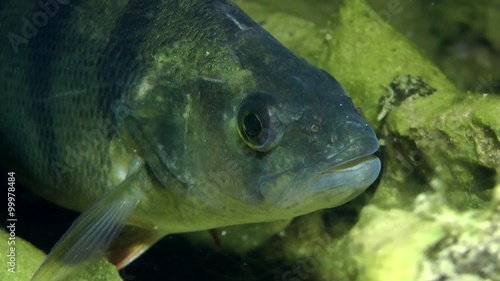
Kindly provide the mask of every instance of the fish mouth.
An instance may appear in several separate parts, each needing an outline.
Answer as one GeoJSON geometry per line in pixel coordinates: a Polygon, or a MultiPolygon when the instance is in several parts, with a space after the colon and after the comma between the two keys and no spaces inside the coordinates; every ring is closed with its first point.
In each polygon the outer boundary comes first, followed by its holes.
{"type": "Polygon", "coordinates": [[[377,157],[373,155],[369,155],[362,157],[358,158],[345,162],[341,164],[336,165],[333,167],[323,172],[324,173],[332,173],[343,170],[349,169],[361,164],[366,161],[369,161],[377,157]]]}
{"type": "Polygon", "coordinates": [[[353,159],[339,163],[331,163],[334,161],[327,161],[321,162],[304,170],[300,175],[290,172],[285,172],[270,179],[260,186],[259,191],[270,204],[298,215],[308,213],[320,209],[330,208],[341,205],[351,200],[366,190],[377,178],[381,169],[381,162],[377,157],[370,153],[369,156],[365,154],[353,159]]]}
{"type": "Polygon", "coordinates": [[[308,185],[305,191],[306,193],[313,192],[320,192],[335,189],[338,195],[342,194],[343,195],[352,194],[347,201],[358,195],[367,188],[370,184],[374,182],[380,172],[381,166],[380,160],[374,155],[365,156],[350,160],[319,172],[317,174],[308,185]]]}
{"type": "Polygon", "coordinates": [[[332,147],[322,153],[322,157],[316,162],[306,166],[299,165],[289,170],[276,174],[262,177],[256,186],[256,190],[263,200],[271,207],[283,210],[287,216],[291,214],[296,216],[322,209],[332,208],[346,203],[362,193],[377,179],[381,169],[381,161],[374,154],[380,147],[378,140],[374,132],[367,127],[366,122],[361,131],[359,127],[353,127],[344,146],[332,147]]]}

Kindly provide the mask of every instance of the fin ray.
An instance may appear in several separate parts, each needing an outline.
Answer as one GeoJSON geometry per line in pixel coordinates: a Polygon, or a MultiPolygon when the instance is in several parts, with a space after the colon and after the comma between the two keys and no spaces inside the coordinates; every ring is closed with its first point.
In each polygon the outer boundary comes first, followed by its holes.
{"type": "Polygon", "coordinates": [[[67,280],[69,276],[73,276],[92,263],[105,256],[106,250],[118,235],[137,205],[144,192],[140,184],[141,177],[144,172],[142,161],[136,156],[132,164],[126,179],[114,189],[108,193],[99,201],[93,206],[83,213],[80,216],[63,236],[56,244],[40,267],[33,276],[31,281],[46,280],[67,280]]]}

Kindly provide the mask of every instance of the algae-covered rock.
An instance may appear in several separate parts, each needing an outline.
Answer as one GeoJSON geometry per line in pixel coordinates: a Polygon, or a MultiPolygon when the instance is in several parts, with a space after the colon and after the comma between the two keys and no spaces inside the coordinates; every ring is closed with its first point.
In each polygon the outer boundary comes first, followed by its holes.
{"type": "Polygon", "coordinates": [[[0,241],[2,241],[1,249],[2,261],[2,270],[0,270],[0,280],[24,281],[29,280],[38,267],[43,261],[45,257],[45,254],[20,237],[15,237],[15,227],[12,233],[9,228],[7,233],[4,229],[0,229],[0,241]],[[14,243],[8,244],[11,240],[14,243]],[[8,239],[12,237],[12,240],[8,239]]]}
{"type": "MultiPolygon", "coordinates": [[[[6,232],[2,229],[0,232],[0,239],[3,243],[2,247],[1,247],[5,262],[3,268],[0,272],[0,280],[19,281],[25,281],[30,280],[31,277],[44,260],[46,255],[28,242],[21,238],[15,236],[15,232],[11,236],[11,232],[6,232]],[[7,244],[9,241],[15,241],[15,244],[7,244]],[[10,237],[16,238],[9,240],[10,237]]],[[[78,281],[105,281],[122,280],[118,274],[114,266],[102,259],[99,263],[93,265],[85,272],[80,276],[71,280],[78,281]]]]}
{"type": "Polygon", "coordinates": [[[500,2],[495,0],[463,1],[444,0],[440,1],[430,1],[368,0],[378,14],[387,22],[396,28],[410,40],[420,47],[460,89],[478,92],[490,92],[500,93],[500,68],[497,67],[500,62],[498,54],[500,47],[500,2]]]}
{"type": "Polygon", "coordinates": [[[409,212],[396,209],[382,210],[372,206],[368,206],[363,209],[359,222],[349,235],[351,242],[355,248],[353,252],[360,271],[357,280],[369,281],[396,280],[417,280],[421,266],[425,259],[425,252],[443,238],[444,232],[441,226],[436,221],[426,220],[409,212]]]}
{"type": "MultiPolygon", "coordinates": [[[[372,125],[378,128],[377,132],[385,145],[385,164],[388,169],[382,178],[381,187],[385,186],[385,182],[392,178],[399,182],[399,187],[392,185],[388,188],[399,190],[394,195],[406,200],[408,195],[414,196],[426,188],[440,188],[454,198],[455,206],[463,208],[474,207],[478,208],[487,203],[494,181],[494,177],[500,166],[500,118],[500,96],[480,93],[464,93],[451,84],[440,71],[400,34],[395,31],[362,1],[346,1],[338,19],[332,22],[330,33],[332,34],[330,64],[324,65],[344,86],[364,115],[372,125]],[[389,113],[386,104],[380,105],[380,101],[387,101],[392,92],[403,91],[404,85],[409,88],[405,91],[419,93],[393,104],[389,113]],[[403,76],[419,82],[412,84],[399,82],[403,76]]],[[[395,200],[375,195],[378,200],[395,200]]]]}
{"type": "Polygon", "coordinates": [[[114,265],[110,264],[106,259],[102,259],[97,263],[91,265],[89,269],[84,272],[77,278],[75,278],[75,281],[120,281],[125,280],[120,277],[114,265]]]}
{"type": "MultiPolygon", "coordinates": [[[[428,217],[432,217],[434,222],[440,224],[445,231],[445,237],[437,244],[428,250],[425,256],[425,259],[421,266],[418,280],[500,280],[500,213],[498,210],[499,205],[495,202],[491,209],[484,211],[468,211],[460,213],[447,209],[445,205],[439,204],[433,208],[433,212],[427,214],[428,217]]],[[[425,195],[421,196],[420,201],[434,201],[425,195]]],[[[496,189],[500,192],[500,184],[496,189]]]]}
{"type": "MultiPolygon", "coordinates": [[[[352,252],[360,269],[358,280],[500,280],[500,217],[498,201],[494,201],[490,208],[481,211],[471,210],[464,212],[457,212],[449,208],[445,203],[445,199],[436,194],[421,194],[415,201],[413,213],[395,209],[383,210],[373,206],[368,206],[363,209],[359,222],[348,236],[355,248],[352,252]]],[[[500,190],[500,184],[496,191],[500,190]]]]}

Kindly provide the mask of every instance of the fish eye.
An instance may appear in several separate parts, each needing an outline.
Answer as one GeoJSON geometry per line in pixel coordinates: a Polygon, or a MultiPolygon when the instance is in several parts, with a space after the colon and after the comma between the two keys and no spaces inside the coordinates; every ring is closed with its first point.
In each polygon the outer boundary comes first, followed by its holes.
{"type": "Polygon", "coordinates": [[[243,122],[243,130],[246,136],[250,139],[257,139],[261,140],[264,133],[264,126],[258,116],[256,115],[252,112],[248,112],[244,117],[243,122]]]}
{"type": "Polygon", "coordinates": [[[237,111],[237,122],[238,132],[243,141],[251,148],[257,151],[264,152],[268,151],[277,145],[283,134],[283,127],[278,118],[274,115],[269,106],[264,102],[257,99],[248,99],[240,105],[237,111]]]}

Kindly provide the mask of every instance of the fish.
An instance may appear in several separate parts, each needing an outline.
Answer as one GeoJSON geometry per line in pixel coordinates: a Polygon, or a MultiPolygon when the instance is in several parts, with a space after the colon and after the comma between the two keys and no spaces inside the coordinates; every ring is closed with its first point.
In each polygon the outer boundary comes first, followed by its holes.
{"type": "Polygon", "coordinates": [[[211,229],[226,226],[282,220],[343,204],[359,195],[377,179],[382,164],[374,154],[380,148],[376,134],[362,117],[341,85],[332,75],[308,62],[286,48],[232,2],[227,0],[119,0],[115,1],[79,0],[2,0],[0,4],[0,30],[4,40],[0,40],[0,82],[2,102],[0,106],[0,148],[2,165],[13,171],[31,192],[52,203],[82,213],[52,249],[31,280],[67,280],[101,258],[106,257],[119,268],[123,268],[166,235],[211,229]]]}

